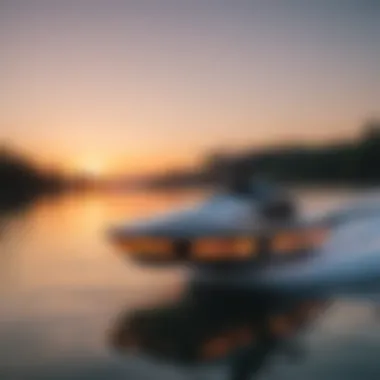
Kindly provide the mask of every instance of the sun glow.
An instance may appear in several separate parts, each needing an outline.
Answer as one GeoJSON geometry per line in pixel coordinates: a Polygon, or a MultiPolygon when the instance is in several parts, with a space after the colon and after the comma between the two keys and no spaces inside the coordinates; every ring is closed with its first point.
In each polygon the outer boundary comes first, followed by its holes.
{"type": "Polygon", "coordinates": [[[94,159],[94,160],[89,159],[78,164],[77,167],[76,171],[82,174],[93,177],[98,177],[103,175],[105,171],[105,167],[103,163],[94,159]]]}

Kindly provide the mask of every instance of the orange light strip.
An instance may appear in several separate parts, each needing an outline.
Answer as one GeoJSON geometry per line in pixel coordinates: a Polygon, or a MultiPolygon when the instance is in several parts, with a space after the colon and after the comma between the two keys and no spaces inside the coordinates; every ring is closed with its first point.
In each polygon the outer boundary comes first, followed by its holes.
{"type": "Polygon", "coordinates": [[[192,251],[192,257],[196,259],[210,259],[214,260],[223,259],[243,259],[255,256],[257,252],[258,245],[255,239],[244,237],[222,238],[217,237],[213,238],[206,238],[195,240],[192,251]]]}
{"type": "Polygon", "coordinates": [[[285,231],[281,232],[274,236],[271,245],[271,251],[275,253],[285,254],[302,250],[308,249],[312,249],[317,247],[324,243],[328,236],[328,230],[324,228],[315,228],[311,229],[307,229],[299,231],[285,231]]]}
{"type": "Polygon", "coordinates": [[[146,255],[156,255],[173,256],[173,243],[167,239],[159,238],[137,237],[135,238],[125,238],[115,239],[115,242],[118,247],[124,251],[131,253],[146,255]]]}

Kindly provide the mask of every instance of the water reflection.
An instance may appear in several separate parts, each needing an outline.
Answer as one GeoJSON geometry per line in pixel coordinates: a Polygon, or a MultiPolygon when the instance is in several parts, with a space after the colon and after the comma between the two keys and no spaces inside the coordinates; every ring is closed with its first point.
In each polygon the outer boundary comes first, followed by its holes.
{"type": "MultiPolygon", "coordinates": [[[[23,212],[0,213],[0,222],[4,227],[0,236],[0,380],[94,380],[149,379],[180,380],[209,377],[224,379],[228,373],[230,379],[243,379],[255,373],[268,380],[289,379],[327,380],[369,378],[375,380],[379,379],[380,326],[374,312],[379,300],[378,286],[373,287],[371,301],[335,300],[318,321],[312,320],[326,305],[323,300],[293,297],[284,299],[273,294],[265,295],[244,291],[238,294],[226,289],[218,291],[197,285],[183,295],[188,278],[188,268],[150,268],[136,265],[120,255],[104,237],[104,229],[112,223],[175,208],[195,201],[202,196],[198,193],[164,194],[139,194],[82,194],[40,199],[23,212]],[[299,360],[295,363],[278,354],[283,353],[299,360]],[[115,318],[121,311],[124,315],[115,323],[115,318]],[[148,310],[152,303],[161,306],[148,310]]],[[[327,195],[319,201],[318,194],[309,197],[306,202],[309,206],[327,204],[327,195]]],[[[337,195],[330,198],[336,203],[337,195]]]]}
{"type": "Polygon", "coordinates": [[[302,348],[294,344],[294,338],[298,332],[323,310],[327,307],[327,302],[321,299],[289,298],[279,297],[273,294],[258,294],[248,290],[238,292],[227,289],[214,289],[197,287],[191,289],[183,298],[174,303],[127,313],[120,318],[111,334],[110,341],[113,347],[127,356],[136,354],[153,359],[159,359],[164,363],[195,366],[202,364],[227,364],[229,368],[229,379],[238,380],[248,379],[262,369],[273,354],[280,351],[294,357],[302,355],[302,348]]]}

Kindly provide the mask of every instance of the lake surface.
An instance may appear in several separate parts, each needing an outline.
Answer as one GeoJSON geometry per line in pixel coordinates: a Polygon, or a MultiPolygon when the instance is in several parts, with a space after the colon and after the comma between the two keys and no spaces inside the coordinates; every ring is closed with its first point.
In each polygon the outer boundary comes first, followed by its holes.
{"type": "MultiPolygon", "coordinates": [[[[137,266],[121,256],[107,241],[105,230],[111,224],[123,220],[144,216],[199,199],[202,193],[189,193],[107,195],[91,194],[42,199],[26,209],[0,216],[0,379],[105,379],[305,379],[380,379],[380,315],[377,300],[380,289],[372,288],[371,297],[348,294],[330,299],[278,297],[274,294],[255,294],[254,289],[246,289],[236,294],[227,289],[206,289],[190,283],[188,269],[179,267],[155,269],[137,266]]],[[[356,194],[346,191],[298,191],[301,202],[311,212],[329,208],[351,198],[356,194]]]]}

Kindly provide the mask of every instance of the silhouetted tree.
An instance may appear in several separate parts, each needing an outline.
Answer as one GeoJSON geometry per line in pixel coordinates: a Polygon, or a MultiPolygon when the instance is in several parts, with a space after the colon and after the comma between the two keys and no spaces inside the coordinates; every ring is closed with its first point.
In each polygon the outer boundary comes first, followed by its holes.
{"type": "Polygon", "coordinates": [[[17,154],[10,150],[3,147],[0,150],[0,208],[4,209],[10,207],[26,202],[34,198],[38,193],[56,190],[62,187],[63,182],[56,173],[44,173],[40,171],[27,159],[17,154]]]}
{"type": "Polygon", "coordinates": [[[372,182],[379,181],[380,177],[380,121],[376,120],[371,120],[365,125],[363,137],[361,141],[357,150],[358,158],[358,167],[357,165],[359,179],[372,182]]]}
{"type": "Polygon", "coordinates": [[[181,179],[177,181],[167,181],[168,177],[156,178],[157,182],[167,187],[194,184],[194,178],[198,180],[197,184],[204,183],[222,184],[228,187],[232,184],[242,188],[247,184],[246,178],[257,175],[282,181],[286,181],[335,184],[366,184],[380,182],[380,120],[373,119],[364,125],[362,137],[355,141],[348,141],[315,147],[295,146],[276,147],[258,150],[250,150],[236,154],[225,152],[214,152],[206,158],[204,165],[197,173],[193,171],[190,175],[184,171],[177,171],[173,178],[181,179]]]}

